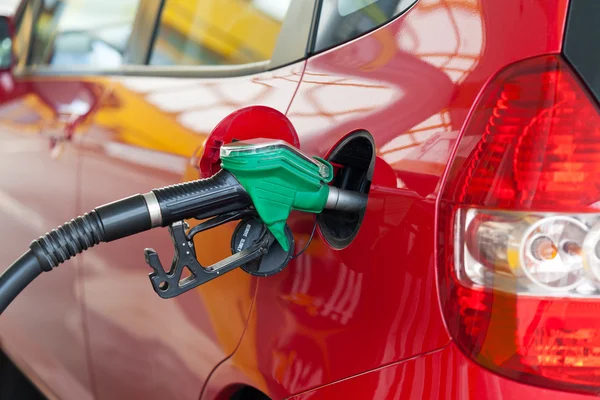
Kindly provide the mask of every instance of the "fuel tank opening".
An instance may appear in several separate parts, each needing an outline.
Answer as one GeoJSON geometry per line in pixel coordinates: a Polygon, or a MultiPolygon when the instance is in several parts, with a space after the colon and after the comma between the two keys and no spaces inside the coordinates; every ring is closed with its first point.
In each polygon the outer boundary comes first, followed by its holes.
{"type": "MultiPolygon", "coordinates": [[[[366,131],[362,130],[353,132],[335,146],[327,158],[330,163],[339,168],[332,182],[332,186],[351,191],[368,194],[371,183],[375,161],[375,149],[373,137],[366,131]]],[[[317,218],[318,225],[323,236],[332,247],[339,249],[347,247],[358,233],[364,216],[365,210],[358,212],[351,212],[336,210],[324,210],[317,218]]]]}

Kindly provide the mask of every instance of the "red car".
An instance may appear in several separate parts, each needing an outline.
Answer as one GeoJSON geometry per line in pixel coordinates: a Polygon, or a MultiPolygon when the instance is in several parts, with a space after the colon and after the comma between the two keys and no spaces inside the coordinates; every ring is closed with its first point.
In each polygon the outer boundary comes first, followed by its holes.
{"type": "MultiPolygon", "coordinates": [[[[35,394],[21,372],[47,397],[65,399],[349,399],[589,398],[600,393],[600,122],[600,58],[596,39],[600,33],[600,2],[593,0],[271,0],[30,0],[3,8],[0,32],[0,265],[9,266],[38,235],[100,204],[165,185],[210,175],[218,169],[218,145],[231,140],[267,136],[289,141],[308,154],[329,159],[340,169],[333,185],[369,194],[365,214],[319,215],[317,233],[305,252],[274,277],[257,278],[238,269],[176,298],[164,301],[152,291],[143,257],[145,246],[170,255],[173,247],[165,230],[156,230],[94,248],[32,283],[0,318],[1,349],[0,396],[19,398],[35,394]],[[227,114],[249,105],[267,106],[285,115],[296,129],[278,129],[266,120],[236,129],[214,128],[227,114]]],[[[196,244],[200,261],[210,263],[229,255],[233,225],[201,234],[196,244]]],[[[299,250],[308,242],[316,217],[298,212],[288,220],[299,250]]]]}

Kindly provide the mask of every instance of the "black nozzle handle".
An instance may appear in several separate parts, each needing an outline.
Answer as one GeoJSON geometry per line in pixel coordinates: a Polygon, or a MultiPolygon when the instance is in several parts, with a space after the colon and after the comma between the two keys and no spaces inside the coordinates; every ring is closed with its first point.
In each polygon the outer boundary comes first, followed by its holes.
{"type": "Polygon", "coordinates": [[[227,212],[246,208],[252,204],[249,196],[234,176],[227,171],[221,170],[212,177],[159,188],[142,195],[137,195],[98,207],[95,211],[100,219],[104,230],[103,241],[107,242],[135,234],[159,226],[168,226],[175,222],[190,218],[207,218],[227,212]]]}
{"type": "Polygon", "coordinates": [[[177,184],[154,190],[148,194],[144,195],[151,213],[153,226],[168,226],[175,222],[191,217],[202,219],[245,208],[252,204],[251,198],[235,177],[229,171],[221,170],[210,178],[177,184]]]}

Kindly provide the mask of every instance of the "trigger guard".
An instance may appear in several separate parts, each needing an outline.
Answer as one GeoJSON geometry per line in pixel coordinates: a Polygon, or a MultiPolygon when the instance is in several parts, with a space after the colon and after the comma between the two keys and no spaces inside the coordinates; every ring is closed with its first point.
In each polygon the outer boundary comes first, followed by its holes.
{"type": "Polygon", "coordinates": [[[169,225],[169,230],[175,251],[170,269],[166,272],[157,253],[152,249],[145,249],[145,261],[153,270],[149,277],[154,290],[161,298],[172,298],[210,281],[240,266],[257,259],[261,259],[274,243],[274,239],[264,226],[259,237],[247,246],[232,255],[209,266],[202,266],[197,260],[193,242],[187,238],[187,224],[182,220],[169,225]],[[185,268],[192,274],[182,279],[185,268]]]}
{"type": "MultiPolygon", "coordinates": [[[[259,258],[246,263],[240,266],[240,268],[251,275],[263,277],[274,275],[282,271],[288,264],[292,258],[295,247],[293,234],[287,223],[284,228],[284,233],[290,245],[289,250],[285,251],[277,240],[273,241],[266,254],[259,258]]],[[[263,221],[256,217],[250,217],[241,221],[235,229],[232,236],[231,245],[232,254],[243,250],[252,245],[259,236],[261,231],[267,229],[263,221]]]]}

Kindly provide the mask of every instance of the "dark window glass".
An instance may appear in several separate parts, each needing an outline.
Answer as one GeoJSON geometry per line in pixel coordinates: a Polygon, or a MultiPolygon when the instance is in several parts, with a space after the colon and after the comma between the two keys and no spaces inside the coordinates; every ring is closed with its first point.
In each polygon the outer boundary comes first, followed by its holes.
{"type": "Polygon", "coordinates": [[[319,52],[351,40],[384,24],[405,11],[418,0],[321,0],[321,6],[316,37],[313,52],[319,52]]]}
{"type": "Polygon", "coordinates": [[[292,0],[166,0],[162,13],[158,32],[150,59],[151,65],[235,65],[270,60],[283,22],[292,0]]]}
{"type": "Polygon", "coordinates": [[[44,0],[34,26],[34,32],[30,63],[34,65],[65,66],[83,66],[87,65],[102,68],[117,67],[123,63],[124,54],[131,32],[140,0],[44,0]]]}
{"type": "Polygon", "coordinates": [[[12,41],[9,28],[8,21],[6,18],[0,18],[0,68],[2,69],[10,67],[12,60],[12,41]]]}

